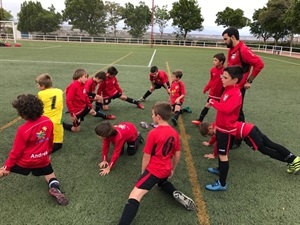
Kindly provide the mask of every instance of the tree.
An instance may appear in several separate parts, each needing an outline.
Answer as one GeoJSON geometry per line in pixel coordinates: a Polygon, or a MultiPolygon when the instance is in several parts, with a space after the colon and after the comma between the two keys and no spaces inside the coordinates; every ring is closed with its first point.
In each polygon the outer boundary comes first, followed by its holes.
{"type": "Polygon", "coordinates": [[[249,24],[250,28],[250,33],[256,37],[259,38],[263,38],[264,42],[265,44],[268,38],[272,37],[272,34],[267,31],[264,24],[261,22],[260,21],[260,15],[268,9],[265,7],[262,8],[255,11],[252,18],[253,20],[253,22],[249,24]]]}
{"type": "Polygon", "coordinates": [[[117,27],[118,22],[121,20],[122,20],[122,6],[121,8],[120,4],[112,2],[106,2],[105,8],[107,13],[107,18],[108,22],[107,23],[109,27],[112,27],[113,32],[115,37],[116,37],[117,27]]]}
{"type": "Polygon", "coordinates": [[[291,25],[289,28],[290,33],[291,37],[291,47],[293,43],[293,40],[294,34],[300,34],[300,0],[294,0],[291,5],[287,11],[287,13],[285,19],[285,23],[291,25]]]}
{"type": "Polygon", "coordinates": [[[107,27],[106,18],[106,13],[105,6],[102,0],[65,0],[65,9],[63,12],[63,19],[73,26],[73,28],[80,29],[81,31],[85,30],[87,32],[92,36],[100,34],[105,33],[107,27]]]}
{"type": "Polygon", "coordinates": [[[272,36],[275,40],[275,44],[277,44],[279,39],[284,37],[289,33],[288,29],[289,29],[291,25],[285,23],[286,14],[291,4],[291,0],[269,0],[267,4],[267,10],[264,11],[260,14],[259,19],[262,24],[265,24],[265,28],[272,36]]]}
{"type": "Polygon", "coordinates": [[[178,26],[178,29],[177,34],[182,34],[182,35],[186,40],[187,33],[195,30],[199,30],[199,31],[203,30],[202,22],[204,21],[204,20],[201,14],[201,9],[196,1],[197,0],[179,0],[178,2],[174,2],[172,8],[170,12],[170,16],[173,20],[172,26],[178,26]]]}
{"type": "Polygon", "coordinates": [[[25,2],[21,4],[21,9],[19,13],[18,12],[19,22],[17,28],[22,32],[37,32],[48,33],[54,31],[55,31],[60,28],[59,27],[62,21],[61,14],[55,12],[55,9],[53,5],[48,9],[50,10],[43,9],[41,3],[37,1],[38,2],[29,1],[28,4],[25,0],[25,2]]]}
{"type": "Polygon", "coordinates": [[[13,20],[13,17],[11,13],[9,12],[11,11],[7,11],[3,8],[0,8],[0,21],[9,21],[13,20]]]}
{"type": "Polygon", "coordinates": [[[139,6],[134,7],[134,5],[130,3],[126,3],[122,13],[125,25],[127,26],[128,32],[132,37],[136,38],[140,38],[145,34],[151,23],[151,12],[148,6],[143,2],[139,2],[139,6]]]}
{"type": "Polygon", "coordinates": [[[167,5],[165,5],[161,8],[155,5],[154,22],[154,23],[158,25],[159,27],[160,35],[160,37],[161,39],[164,31],[164,28],[166,28],[169,20],[170,20],[170,16],[167,10],[167,5]]]}
{"type": "Polygon", "coordinates": [[[217,25],[221,25],[224,27],[235,27],[238,29],[240,29],[250,24],[251,20],[245,17],[244,16],[244,11],[240,9],[239,8],[235,10],[229,7],[226,7],[224,11],[219,12],[216,14],[217,20],[216,18],[215,22],[217,25]]]}

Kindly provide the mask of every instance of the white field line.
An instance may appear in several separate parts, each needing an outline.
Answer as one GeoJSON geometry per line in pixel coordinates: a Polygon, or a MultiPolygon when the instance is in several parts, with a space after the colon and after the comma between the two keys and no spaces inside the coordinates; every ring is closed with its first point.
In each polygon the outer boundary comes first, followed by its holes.
{"type": "MultiPolygon", "coordinates": [[[[16,60],[4,59],[0,59],[0,63],[3,62],[10,62],[27,63],[36,63],[53,64],[66,64],[83,65],[92,65],[107,66],[108,64],[99,63],[95,63],[79,62],[68,62],[50,61],[39,61],[21,60],[16,60]]],[[[129,67],[144,68],[148,66],[134,65],[127,65],[119,64],[115,64],[113,65],[125,67],[129,67]]]]}
{"type": "Polygon", "coordinates": [[[38,48],[36,49],[44,49],[57,48],[62,46],[59,45],[57,46],[51,46],[38,48]]]}
{"type": "Polygon", "coordinates": [[[300,63],[296,63],[283,60],[273,58],[269,57],[262,56],[260,57],[268,59],[281,62],[294,65],[300,66],[300,63]]]}
{"type": "Polygon", "coordinates": [[[154,58],[154,57],[156,53],[156,49],[155,49],[149,62],[148,67],[150,67],[154,58]]]}

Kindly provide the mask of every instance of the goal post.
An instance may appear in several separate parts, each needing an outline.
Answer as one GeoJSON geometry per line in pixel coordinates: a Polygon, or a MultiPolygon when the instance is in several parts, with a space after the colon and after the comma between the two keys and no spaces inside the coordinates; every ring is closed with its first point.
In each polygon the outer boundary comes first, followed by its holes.
{"type": "Polygon", "coordinates": [[[16,44],[16,27],[14,21],[0,21],[0,42],[6,43],[9,42],[13,41],[14,44],[16,44]]]}

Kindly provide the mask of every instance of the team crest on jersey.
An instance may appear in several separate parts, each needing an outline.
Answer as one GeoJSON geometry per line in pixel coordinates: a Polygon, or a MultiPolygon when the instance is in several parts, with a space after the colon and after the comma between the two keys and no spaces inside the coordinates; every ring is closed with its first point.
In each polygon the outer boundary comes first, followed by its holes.
{"type": "Polygon", "coordinates": [[[49,140],[49,138],[46,138],[46,134],[47,128],[46,126],[43,126],[41,130],[42,131],[40,131],[37,133],[36,134],[37,142],[40,143],[44,142],[45,141],[49,140]]]}
{"type": "Polygon", "coordinates": [[[122,124],[114,126],[117,127],[118,127],[124,130],[126,127],[126,125],[122,124]]]}
{"type": "Polygon", "coordinates": [[[234,53],[231,55],[231,59],[235,59],[236,57],[236,53],[234,53]]]}
{"type": "Polygon", "coordinates": [[[223,101],[226,101],[228,97],[228,94],[225,94],[223,98],[223,101]]]}

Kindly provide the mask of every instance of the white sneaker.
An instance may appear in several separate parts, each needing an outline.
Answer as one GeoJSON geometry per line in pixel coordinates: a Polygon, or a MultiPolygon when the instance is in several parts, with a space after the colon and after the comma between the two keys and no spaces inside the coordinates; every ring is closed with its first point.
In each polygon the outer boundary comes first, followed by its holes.
{"type": "Polygon", "coordinates": [[[173,192],[173,197],[186,208],[186,209],[190,211],[194,211],[196,208],[196,206],[193,200],[187,196],[182,193],[182,192],[177,190],[173,192]]]}

